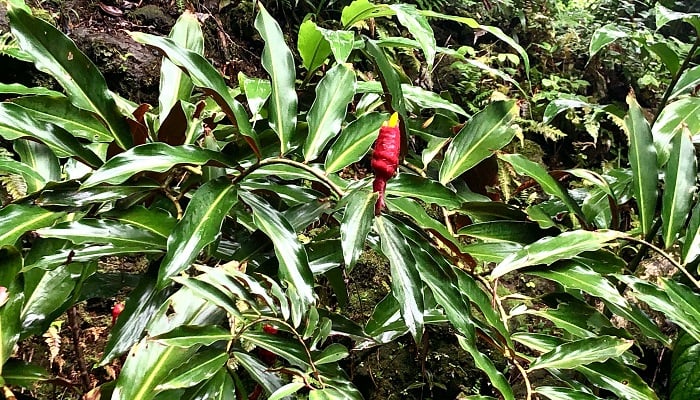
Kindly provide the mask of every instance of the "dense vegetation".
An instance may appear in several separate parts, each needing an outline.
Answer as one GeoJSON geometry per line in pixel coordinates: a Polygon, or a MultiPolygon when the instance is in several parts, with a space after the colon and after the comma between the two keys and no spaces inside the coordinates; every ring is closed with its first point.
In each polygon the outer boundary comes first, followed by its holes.
{"type": "Polygon", "coordinates": [[[387,4],[356,1],[240,2],[255,15],[251,28],[261,45],[262,76],[222,75],[207,58],[201,23],[186,4],[167,37],[132,30],[130,38],[163,54],[157,104],[139,104],[112,90],[95,64],[42,13],[20,0],[5,0],[10,31],[2,35],[0,54],[32,65],[55,80],[44,85],[0,84],[0,380],[6,399],[20,392],[41,398],[131,399],[280,399],[443,398],[478,399],[700,399],[700,280],[700,210],[696,151],[700,140],[700,10],[694,5],[619,0],[445,1],[387,4]],[[413,363],[423,365],[415,385],[379,392],[380,383],[356,378],[362,351],[409,346],[413,363]],[[87,362],[79,345],[79,315],[86,300],[116,298],[125,300],[123,311],[116,310],[100,360],[87,362]],[[392,145],[372,153],[372,145],[396,112],[401,142],[399,173],[381,164],[386,194],[373,192],[372,156],[390,160],[392,145]],[[64,376],[54,364],[65,319],[74,335],[76,375],[64,376]],[[440,340],[441,357],[477,372],[443,378],[424,366],[440,340]],[[355,298],[368,300],[359,288],[384,284],[382,295],[358,313],[355,298]],[[49,343],[49,353],[26,351],[41,339],[49,343]],[[95,381],[88,376],[101,367],[107,375],[95,381]],[[385,208],[374,206],[385,195],[385,208]]]}

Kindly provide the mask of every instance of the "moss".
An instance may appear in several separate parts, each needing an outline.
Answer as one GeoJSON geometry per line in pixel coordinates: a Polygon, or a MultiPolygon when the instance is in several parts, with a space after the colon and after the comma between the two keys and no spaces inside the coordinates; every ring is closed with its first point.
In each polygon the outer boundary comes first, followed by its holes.
{"type": "Polygon", "coordinates": [[[143,24],[153,25],[158,28],[168,28],[174,25],[174,19],[163,12],[162,8],[151,4],[138,8],[129,14],[129,17],[138,21],[143,24]]]}

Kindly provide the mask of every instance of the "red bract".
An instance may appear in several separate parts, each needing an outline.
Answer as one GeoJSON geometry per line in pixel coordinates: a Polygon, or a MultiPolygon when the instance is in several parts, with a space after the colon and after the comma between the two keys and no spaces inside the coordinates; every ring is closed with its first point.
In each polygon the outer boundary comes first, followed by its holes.
{"type": "Polygon", "coordinates": [[[123,302],[118,302],[116,303],[115,303],[112,309],[112,325],[114,325],[118,317],[123,310],[125,306],[123,302]]]}
{"type": "Polygon", "coordinates": [[[269,334],[275,334],[279,331],[278,330],[277,328],[273,326],[268,324],[264,324],[263,327],[263,331],[269,334]]]}
{"type": "Polygon", "coordinates": [[[394,113],[390,118],[380,129],[378,137],[375,143],[371,161],[371,165],[375,175],[373,186],[373,191],[379,193],[379,198],[375,206],[375,215],[379,215],[381,211],[385,206],[384,198],[385,194],[386,183],[396,172],[398,166],[401,144],[401,136],[398,121],[398,114],[394,113]]]}

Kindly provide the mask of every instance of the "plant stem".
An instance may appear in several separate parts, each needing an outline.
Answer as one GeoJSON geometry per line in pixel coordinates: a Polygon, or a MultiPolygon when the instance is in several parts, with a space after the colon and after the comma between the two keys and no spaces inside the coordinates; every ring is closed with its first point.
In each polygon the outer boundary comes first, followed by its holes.
{"type": "Polygon", "coordinates": [[[67,312],[69,325],[71,330],[74,348],[80,372],[80,378],[84,393],[90,391],[90,383],[89,374],[80,343],[80,329],[76,306],[71,306],[67,312]]]}
{"type": "Polygon", "coordinates": [[[651,125],[653,126],[657,120],[661,112],[667,103],[674,88],[678,82],[682,74],[688,67],[692,58],[700,45],[700,32],[696,38],[695,42],[689,51],[683,63],[672,79],[667,89],[664,94],[663,98],[659,104],[653,120],[651,125]]]}
{"type": "Polygon", "coordinates": [[[638,239],[631,236],[625,236],[624,238],[629,241],[635,242],[644,245],[658,253],[668,260],[671,264],[685,274],[688,279],[700,290],[700,282],[694,277],[690,273],[682,264],[678,262],[674,259],[662,249],[642,239],[638,239]]]}
{"type": "Polygon", "coordinates": [[[339,197],[341,197],[345,194],[344,190],[331,181],[328,177],[318,170],[306,164],[288,159],[279,157],[269,158],[261,161],[247,169],[233,179],[233,183],[239,183],[255,170],[268,165],[279,164],[284,164],[296,167],[312,174],[330,189],[339,197]]]}
{"type": "Polygon", "coordinates": [[[661,227],[663,222],[660,217],[652,227],[644,239],[637,243],[642,243],[642,246],[637,253],[628,266],[628,269],[636,273],[636,271],[641,261],[646,255],[648,251],[650,243],[652,242],[658,231],[661,227]]]}

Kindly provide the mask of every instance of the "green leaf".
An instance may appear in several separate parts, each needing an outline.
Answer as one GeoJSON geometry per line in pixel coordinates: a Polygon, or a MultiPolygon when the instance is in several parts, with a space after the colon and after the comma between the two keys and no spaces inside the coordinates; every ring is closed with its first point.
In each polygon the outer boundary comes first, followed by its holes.
{"type": "Polygon", "coordinates": [[[7,245],[12,245],[26,232],[44,227],[51,226],[55,221],[64,216],[63,212],[51,212],[35,206],[28,206],[12,204],[0,209],[0,246],[7,245]]]}
{"type": "Polygon", "coordinates": [[[184,400],[237,400],[236,395],[236,389],[231,375],[225,368],[220,368],[211,379],[185,391],[185,394],[179,399],[184,400]]]}
{"type": "Polygon", "coordinates": [[[576,289],[600,298],[612,312],[636,324],[644,334],[665,344],[669,342],[668,337],[662,333],[658,327],[649,317],[636,307],[631,306],[627,300],[622,296],[611,282],[600,274],[583,265],[579,260],[561,263],[551,267],[528,271],[529,274],[537,276],[557,282],[566,288],[576,289]]]}
{"type": "MultiPolygon", "coordinates": [[[[470,116],[463,108],[447,99],[434,92],[426,90],[418,86],[402,83],[400,86],[405,100],[411,105],[410,110],[417,113],[424,109],[428,109],[443,110],[465,116],[470,116]]],[[[373,81],[368,82],[357,82],[357,93],[374,93],[380,95],[384,92],[381,82],[373,81]]]]}
{"type": "Polygon", "coordinates": [[[28,363],[22,360],[12,359],[7,362],[2,368],[2,379],[4,379],[6,384],[20,386],[26,388],[32,388],[36,382],[51,380],[52,376],[44,368],[37,365],[28,363]]]}
{"type": "Polygon", "coordinates": [[[486,373],[489,378],[490,383],[499,391],[505,400],[514,400],[515,398],[513,391],[508,381],[488,357],[481,353],[476,346],[475,339],[457,335],[457,339],[461,347],[470,353],[477,367],[486,373]]]}
{"type": "Polygon", "coordinates": [[[351,27],[357,23],[370,18],[374,18],[384,16],[389,16],[395,13],[385,5],[381,4],[376,5],[371,3],[367,0],[355,0],[347,6],[343,8],[341,19],[342,24],[346,28],[351,27]]]}
{"type": "Polygon", "coordinates": [[[468,225],[462,228],[458,232],[459,235],[464,235],[487,241],[505,241],[526,244],[544,236],[545,231],[542,230],[537,223],[522,221],[493,221],[468,225]]]}
{"type": "Polygon", "coordinates": [[[264,105],[271,93],[271,85],[268,79],[252,78],[246,76],[240,71],[238,75],[239,86],[246,96],[247,103],[250,110],[253,115],[253,120],[260,118],[260,113],[264,105]]]}
{"type": "Polygon", "coordinates": [[[657,163],[659,167],[665,165],[670,156],[671,146],[671,142],[676,136],[681,134],[686,126],[691,132],[700,132],[700,98],[696,97],[682,98],[665,106],[659,115],[657,120],[652,127],[652,134],[658,158],[657,163]]]}
{"type": "Polygon", "coordinates": [[[696,185],[697,163],[693,144],[689,131],[682,131],[673,139],[670,158],[664,172],[664,190],[663,194],[661,216],[663,222],[662,231],[665,249],[670,248],[676,241],[677,236],[683,228],[691,209],[693,196],[697,189],[696,185]]]}
{"type": "Polygon", "coordinates": [[[49,23],[34,17],[21,7],[10,4],[8,8],[8,14],[12,32],[19,42],[22,49],[32,55],[36,68],[53,76],[66,91],[70,100],[77,107],[95,113],[105,123],[118,146],[124,149],[130,148],[132,144],[132,138],[125,117],[121,115],[103,77],[96,66],[79,50],[75,43],[49,23]]]}
{"type": "MultiPolygon", "coordinates": [[[[51,151],[49,147],[41,143],[27,139],[16,139],[13,144],[14,151],[20,156],[21,161],[32,168],[37,173],[41,175],[42,179],[45,183],[52,181],[56,182],[61,180],[62,176],[62,172],[60,163],[58,157],[51,151]]],[[[27,182],[28,188],[38,183],[27,182]]]]}
{"type": "Polygon", "coordinates": [[[50,237],[66,239],[76,244],[91,243],[111,244],[124,247],[128,246],[149,248],[152,247],[165,249],[166,245],[166,239],[147,230],[116,221],[84,218],[78,221],[74,221],[62,223],[50,227],[38,229],[37,233],[43,237],[50,237]]]}
{"type": "Polygon", "coordinates": [[[651,230],[655,214],[657,199],[658,174],[656,169],[657,161],[651,130],[649,124],[646,120],[643,113],[632,92],[627,97],[627,102],[629,106],[629,110],[624,120],[624,126],[630,140],[629,152],[628,156],[633,175],[633,190],[638,206],[641,229],[644,234],[648,234],[651,230]]]}
{"type": "Polygon", "coordinates": [[[21,162],[10,159],[0,158],[0,172],[21,175],[27,185],[27,193],[30,194],[35,192],[43,188],[46,182],[44,177],[39,174],[30,166],[21,162]]]}
{"type": "Polygon", "coordinates": [[[75,156],[88,165],[95,167],[102,165],[103,161],[91,150],[83,146],[78,140],[65,130],[55,125],[49,123],[34,119],[29,110],[13,103],[0,103],[0,136],[8,140],[14,140],[18,138],[27,137],[38,140],[48,146],[60,157],[75,156]]]}
{"type": "Polygon", "coordinates": [[[158,287],[163,289],[169,282],[171,277],[188,267],[195,261],[201,251],[218,237],[224,219],[237,200],[236,193],[236,188],[224,179],[210,181],[200,187],[193,195],[186,209],[182,218],[177,224],[167,240],[167,252],[161,263],[158,279],[158,287]]]}
{"type": "Polygon", "coordinates": [[[416,261],[411,252],[411,248],[401,232],[392,220],[383,215],[376,220],[375,226],[381,238],[381,251],[390,262],[392,294],[398,302],[404,321],[416,343],[421,343],[424,327],[423,317],[424,309],[422,287],[420,276],[416,268],[416,261]]]}
{"type": "Polygon", "coordinates": [[[700,397],[700,386],[697,377],[700,373],[700,343],[690,335],[680,332],[678,340],[675,342],[672,355],[669,387],[670,389],[670,400],[684,400],[686,399],[700,397]]]}
{"type": "Polygon", "coordinates": [[[509,163],[520,174],[532,177],[542,188],[548,194],[554,196],[563,201],[571,213],[576,215],[583,219],[585,218],[583,212],[580,207],[567,191],[567,190],[560,185],[558,181],[551,176],[544,167],[530,160],[519,154],[500,154],[499,158],[509,163]]]}
{"type": "Polygon", "coordinates": [[[20,337],[21,327],[20,315],[24,300],[24,294],[22,282],[17,277],[22,267],[22,256],[14,247],[8,246],[2,246],[0,249],[0,285],[6,289],[5,293],[8,297],[2,306],[0,306],[0,376],[4,376],[3,364],[10,358],[14,351],[14,348],[20,337]]]}
{"type": "Polygon", "coordinates": [[[29,96],[15,99],[11,102],[27,109],[29,115],[37,120],[57,125],[70,133],[75,137],[85,139],[92,142],[111,142],[112,136],[107,128],[97,119],[93,113],[78,108],[71,103],[69,99],[63,96],[29,96]]]}
{"type": "Polygon", "coordinates": [[[298,341],[286,338],[279,335],[275,335],[248,330],[241,334],[241,338],[257,346],[267,350],[279,356],[284,358],[293,365],[305,369],[310,366],[307,354],[303,346],[298,341]]]}
{"type": "Polygon", "coordinates": [[[236,123],[239,131],[245,138],[247,142],[256,155],[260,157],[260,146],[257,135],[252,128],[248,115],[245,109],[231,94],[223,78],[215,68],[200,54],[180,47],[173,40],[140,32],[129,32],[130,36],[137,42],[156,47],[167,56],[170,61],[187,73],[195,86],[202,89],[205,93],[212,96],[232,122],[236,123]]]}
{"type": "Polygon", "coordinates": [[[230,331],[213,325],[205,326],[185,325],[181,325],[166,333],[151,337],[149,339],[160,343],[167,346],[173,346],[187,348],[196,345],[202,345],[209,346],[220,341],[230,341],[234,336],[230,331]]]}
{"type": "Polygon", "coordinates": [[[302,382],[295,381],[297,382],[291,382],[281,387],[271,394],[268,400],[280,400],[297,392],[306,385],[302,382]]]}
{"type": "Polygon", "coordinates": [[[344,128],[336,140],[331,146],[327,154],[325,162],[325,169],[327,173],[334,173],[355,162],[359,161],[367,152],[378,136],[379,129],[388,116],[385,113],[374,113],[365,114],[349,124],[344,128]]]}
{"type": "Polygon", "coordinates": [[[546,237],[524,247],[517,252],[511,255],[498,264],[491,273],[492,278],[497,278],[504,275],[509,272],[532,265],[544,264],[548,265],[563,259],[568,259],[586,251],[592,251],[600,249],[608,242],[623,237],[622,233],[615,231],[588,231],[579,230],[573,231],[565,232],[555,237],[546,237]]]}
{"type": "Polygon", "coordinates": [[[510,125],[519,112],[515,101],[499,101],[493,103],[470,119],[458,133],[448,147],[439,174],[440,183],[447,184],[510,142],[514,136],[516,132],[510,125]]]}
{"type": "Polygon", "coordinates": [[[578,390],[560,387],[546,386],[540,386],[535,389],[534,392],[540,394],[552,400],[602,400],[601,398],[589,393],[583,392],[578,390]]]}
{"type": "Polygon", "coordinates": [[[687,227],[682,251],[683,261],[684,264],[690,264],[700,256],[700,203],[693,210],[689,223],[687,227]]]}
{"type": "MultiPolygon", "coordinates": [[[[406,121],[406,106],[400,78],[398,74],[382,49],[377,44],[375,40],[365,39],[365,49],[369,58],[373,60],[378,69],[381,76],[382,84],[384,90],[389,92],[390,102],[392,110],[399,113],[401,121],[406,121]]],[[[384,95],[386,99],[387,94],[384,95]]]]}
{"type": "Polygon", "coordinates": [[[63,96],[63,94],[59,92],[54,91],[42,86],[36,87],[28,87],[24,85],[17,83],[0,83],[0,93],[3,94],[35,95],[56,96],[63,96]]]}
{"type": "MultiPolygon", "coordinates": [[[[308,263],[308,257],[294,230],[285,217],[263,200],[249,193],[240,192],[241,199],[253,209],[253,220],[256,226],[272,240],[279,265],[281,279],[295,288],[305,309],[316,302],[313,290],[313,276],[308,263]]],[[[301,315],[297,315],[294,323],[296,327],[300,321],[301,315]]]]}
{"type": "Polygon", "coordinates": [[[233,357],[237,360],[256,382],[262,386],[268,396],[282,386],[283,386],[284,382],[275,372],[269,370],[268,367],[258,360],[247,353],[237,352],[233,352],[233,357]]]}
{"type": "Polygon", "coordinates": [[[191,165],[204,165],[211,162],[226,165],[232,163],[222,153],[200,148],[193,145],[173,146],[163,143],[147,143],[133,148],[112,158],[90,176],[81,186],[81,190],[104,183],[116,185],[122,183],[135,174],[145,171],[165,172],[178,165],[184,164],[191,165]]]}
{"type": "MultiPolygon", "coordinates": [[[[161,126],[166,118],[177,101],[189,101],[193,88],[193,84],[190,78],[168,59],[164,58],[161,65],[159,91],[159,117],[161,126]]],[[[204,49],[204,39],[202,30],[196,16],[187,9],[178,19],[170,32],[169,37],[174,43],[182,48],[190,50],[201,55],[204,49]]]]}
{"type": "Polygon", "coordinates": [[[315,28],[320,31],[324,38],[329,44],[337,63],[345,63],[354,47],[354,34],[352,31],[324,29],[320,27],[315,28]]]}
{"type": "Polygon", "coordinates": [[[196,354],[184,364],[171,371],[165,381],[156,386],[155,391],[189,388],[216,375],[224,366],[229,357],[224,350],[212,348],[203,351],[196,354]]]}
{"type": "Polygon", "coordinates": [[[356,80],[354,71],[348,66],[344,64],[338,64],[329,70],[316,87],[316,97],[309,111],[307,118],[309,126],[309,132],[304,147],[305,162],[315,160],[323,150],[331,139],[338,134],[346,114],[347,107],[355,94],[355,84],[356,80]]]}
{"type": "Polygon", "coordinates": [[[463,251],[474,258],[483,262],[493,262],[498,263],[508,256],[523,248],[522,246],[512,242],[497,242],[493,243],[475,243],[464,246],[463,251]]]}
{"type": "Polygon", "coordinates": [[[339,343],[333,343],[324,349],[315,359],[315,364],[320,365],[330,363],[334,363],[340,360],[344,359],[350,355],[346,347],[339,343]]]}
{"type": "Polygon", "coordinates": [[[589,58],[592,58],[604,47],[618,39],[627,37],[628,33],[616,24],[612,23],[599,28],[593,33],[589,47],[589,58]]]}
{"type": "Polygon", "coordinates": [[[101,215],[106,218],[118,220],[150,232],[163,238],[167,239],[176,224],[176,220],[167,212],[159,208],[147,209],[142,206],[136,206],[123,210],[114,210],[101,215]]]}
{"type": "Polygon", "coordinates": [[[95,187],[79,190],[77,186],[70,181],[71,185],[59,186],[48,186],[53,189],[46,188],[42,191],[35,204],[43,206],[59,206],[72,208],[81,207],[91,204],[107,202],[123,199],[130,196],[143,195],[148,195],[150,191],[159,190],[159,185],[154,183],[148,183],[131,185],[109,186],[95,187]]]}
{"type": "Polygon", "coordinates": [[[634,341],[610,336],[598,336],[569,342],[556,347],[550,351],[537,357],[530,365],[530,371],[537,369],[546,368],[571,369],[581,365],[585,365],[594,362],[604,362],[610,358],[618,357],[621,355],[633,345],[634,341]]]}
{"type": "Polygon", "coordinates": [[[656,394],[639,375],[630,368],[620,362],[611,359],[603,363],[593,363],[586,366],[581,366],[575,369],[582,373],[594,385],[610,391],[619,398],[633,400],[657,400],[658,396],[656,394]]]}
{"type": "Polygon", "coordinates": [[[419,13],[415,5],[409,4],[393,4],[388,7],[395,12],[398,20],[420,44],[422,50],[425,56],[428,68],[432,70],[437,46],[434,33],[428,22],[427,18],[419,13]]]}
{"type": "Polygon", "coordinates": [[[331,53],[331,48],[329,43],[324,37],[315,22],[310,19],[308,19],[299,26],[297,45],[299,53],[302,59],[302,64],[307,71],[307,74],[311,74],[322,65],[331,53]]]}
{"type": "Polygon", "coordinates": [[[376,194],[360,190],[351,195],[343,215],[340,228],[341,245],[343,252],[343,258],[347,269],[352,271],[356,262],[364,249],[365,242],[367,235],[371,229],[374,218],[374,206],[377,200],[376,194]]]}
{"type": "Polygon", "coordinates": [[[291,149],[291,142],[295,131],[297,119],[297,96],[295,88],[296,71],[293,56],[285,41],[284,36],[279,25],[266,10],[261,3],[258,3],[259,11],[255,21],[255,27],[265,42],[262,57],[262,65],[271,77],[272,89],[269,105],[269,125],[277,134],[281,143],[280,153],[284,155],[291,149]]]}
{"type": "Polygon", "coordinates": [[[411,197],[419,199],[427,203],[436,204],[451,210],[457,209],[462,205],[462,201],[453,191],[433,180],[409,173],[402,173],[387,182],[386,194],[401,197],[411,197]]]}

